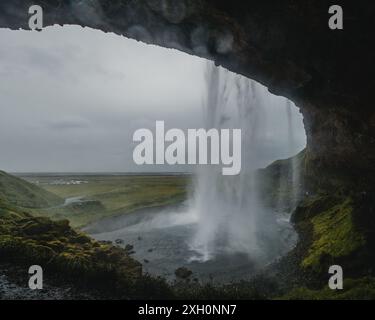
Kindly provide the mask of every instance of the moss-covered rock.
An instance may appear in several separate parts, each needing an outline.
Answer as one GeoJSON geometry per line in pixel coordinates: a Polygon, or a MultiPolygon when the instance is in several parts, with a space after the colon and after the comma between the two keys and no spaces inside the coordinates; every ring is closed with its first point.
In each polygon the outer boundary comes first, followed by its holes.
{"type": "Polygon", "coordinates": [[[0,202],[0,262],[12,263],[27,266],[34,264],[42,265],[47,276],[51,276],[84,285],[90,285],[90,283],[96,287],[102,287],[123,292],[124,288],[120,284],[129,286],[129,283],[136,282],[142,277],[142,269],[141,264],[130,257],[124,249],[107,244],[101,244],[86,235],[71,228],[67,220],[53,221],[44,217],[35,217],[18,209],[0,202]]]}
{"type": "Polygon", "coordinates": [[[320,268],[321,266],[320,261],[328,257],[334,259],[345,257],[348,257],[365,245],[365,241],[364,237],[353,223],[353,209],[351,200],[350,198],[325,210],[314,216],[311,220],[313,226],[312,243],[309,250],[304,258],[302,262],[302,267],[320,268]]]}
{"type": "Polygon", "coordinates": [[[312,284],[316,287],[326,284],[328,277],[328,269],[330,265],[338,264],[343,267],[346,277],[352,277],[356,278],[374,275],[374,242],[371,224],[362,218],[368,216],[368,211],[371,206],[366,203],[363,207],[358,203],[363,203],[362,198],[355,192],[345,195],[337,191],[330,194],[324,193],[319,193],[306,197],[300,204],[292,215],[292,220],[300,237],[298,245],[288,256],[289,262],[293,261],[297,271],[302,274],[303,283],[312,284]]]}

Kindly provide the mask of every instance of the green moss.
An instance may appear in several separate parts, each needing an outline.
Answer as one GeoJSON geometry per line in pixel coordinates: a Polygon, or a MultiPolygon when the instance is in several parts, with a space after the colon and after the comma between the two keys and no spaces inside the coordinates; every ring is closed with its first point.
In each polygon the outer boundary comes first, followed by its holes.
{"type": "Polygon", "coordinates": [[[349,256],[359,248],[365,244],[364,236],[359,232],[353,223],[353,219],[352,215],[353,211],[352,203],[351,199],[345,199],[342,203],[332,206],[324,211],[317,214],[311,219],[312,227],[312,243],[305,257],[302,262],[302,267],[306,268],[307,267],[317,268],[323,256],[328,256],[335,258],[349,256]]]}
{"type": "Polygon", "coordinates": [[[100,285],[101,279],[104,286],[116,287],[119,281],[133,281],[141,276],[142,269],[141,264],[129,257],[124,249],[119,248],[108,245],[102,245],[86,235],[71,228],[68,220],[53,221],[45,217],[34,217],[0,201],[0,262],[13,263],[23,265],[39,264],[44,266],[46,271],[52,274],[63,274],[66,280],[70,278],[82,283],[93,283],[100,285]]]}
{"type": "Polygon", "coordinates": [[[375,278],[369,277],[365,277],[358,279],[344,279],[344,286],[343,290],[332,290],[327,286],[320,290],[313,290],[303,287],[295,288],[283,296],[278,299],[287,300],[371,300],[375,299],[375,278]]]}

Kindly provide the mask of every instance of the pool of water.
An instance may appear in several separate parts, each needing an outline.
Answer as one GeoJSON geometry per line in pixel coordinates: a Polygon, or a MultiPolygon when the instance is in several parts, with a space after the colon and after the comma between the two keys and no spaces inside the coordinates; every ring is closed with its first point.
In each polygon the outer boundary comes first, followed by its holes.
{"type": "Polygon", "coordinates": [[[228,282],[249,279],[266,265],[286,253],[295,245],[297,238],[296,234],[289,222],[288,215],[278,214],[277,221],[279,235],[277,243],[270,249],[269,243],[264,242],[264,250],[268,252],[261,258],[255,258],[246,253],[232,252],[226,248],[217,251],[216,255],[208,260],[202,260],[197,252],[192,248],[191,243],[196,231],[197,225],[196,217],[190,213],[186,205],[179,208],[165,209],[155,209],[114,217],[97,222],[89,226],[84,230],[97,240],[111,241],[121,246],[132,245],[133,257],[142,263],[144,272],[157,276],[161,276],[170,281],[176,280],[175,270],[180,267],[185,267],[193,272],[191,279],[202,281],[228,282]]]}

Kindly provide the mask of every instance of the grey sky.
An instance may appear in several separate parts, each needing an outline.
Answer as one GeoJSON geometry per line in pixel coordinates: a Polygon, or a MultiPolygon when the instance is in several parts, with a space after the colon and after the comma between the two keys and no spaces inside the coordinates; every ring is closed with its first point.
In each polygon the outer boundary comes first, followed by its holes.
{"type": "MultiPolygon", "coordinates": [[[[173,50],[148,45],[111,34],[75,26],[49,27],[40,32],[0,30],[0,169],[12,172],[33,172],[152,171],[159,170],[176,171],[177,168],[168,166],[138,167],[133,164],[132,155],[133,150],[132,135],[137,128],[153,128],[156,120],[164,120],[167,127],[188,128],[199,128],[202,124],[202,101],[205,87],[204,80],[205,60],[173,50]]],[[[285,98],[270,96],[267,121],[264,163],[288,156],[285,104],[285,98]]],[[[294,130],[296,135],[295,151],[301,149],[305,143],[304,131],[298,109],[293,107],[294,130]]]]}

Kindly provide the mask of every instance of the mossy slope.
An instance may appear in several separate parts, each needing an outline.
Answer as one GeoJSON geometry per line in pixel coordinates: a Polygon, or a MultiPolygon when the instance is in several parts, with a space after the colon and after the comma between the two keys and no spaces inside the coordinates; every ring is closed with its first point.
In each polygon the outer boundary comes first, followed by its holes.
{"type": "Polygon", "coordinates": [[[55,221],[42,217],[34,217],[29,214],[18,209],[4,204],[0,202],[0,262],[13,263],[27,266],[33,264],[42,265],[47,273],[65,279],[79,280],[83,284],[95,279],[95,285],[100,285],[101,280],[105,280],[109,284],[115,285],[120,279],[128,281],[141,277],[142,269],[140,263],[130,258],[123,249],[106,244],[102,244],[71,228],[67,220],[55,221]]]}
{"type": "Polygon", "coordinates": [[[353,222],[353,208],[351,199],[349,198],[340,203],[335,205],[313,217],[311,221],[313,228],[312,239],[312,243],[308,252],[302,262],[302,267],[306,268],[311,267],[315,268],[319,267],[320,262],[325,256],[329,256],[332,259],[336,259],[342,257],[348,257],[365,245],[365,240],[364,236],[356,227],[353,222]]]}
{"type": "Polygon", "coordinates": [[[49,206],[61,203],[61,199],[53,194],[16,177],[0,172],[0,263],[15,265],[27,270],[30,265],[41,265],[47,278],[54,282],[93,290],[101,296],[113,298],[142,298],[142,299],[172,296],[171,290],[163,280],[153,278],[142,274],[142,264],[130,257],[127,251],[119,247],[96,241],[81,232],[71,228],[68,220],[53,221],[47,217],[39,216],[37,208],[49,206]]]}
{"type": "Polygon", "coordinates": [[[309,289],[305,287],[296,288],[292,290],[283,296],[282,296],[277,299],[288,300],[371,300],[375,299],[375,278],[369,277],[365,277],[358,279],[348,279],[344,280],[344,286],[342,290],[332,290],[327,286],[320,290],[315,290],[309,289]]]}
{"type": "Polygon", "coordinates": [[[19,207],[30,208],[42,208],[55,206],[64,203],[62,199],[54,194],[26,181],[14,176],[8,174],[0,170],[0,201],[2,201],[19,207]]]}

